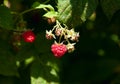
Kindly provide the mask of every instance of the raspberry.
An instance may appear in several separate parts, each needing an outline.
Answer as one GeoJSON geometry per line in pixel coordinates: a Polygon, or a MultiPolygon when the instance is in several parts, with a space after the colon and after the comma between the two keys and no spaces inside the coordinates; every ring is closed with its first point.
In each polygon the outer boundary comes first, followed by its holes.
{"type": "Polygon", "coordinates": [[[25,42],[29,42],[30,43],[34,42],[35,38],[35,34],[30,30],[27,31],[22,34],[22,36],[25,42]]]}
{"type": "Polygon", "coordinates": [[[66,45],[62,44],[60,44],[54,43],[53,45],[52,43],[51,50],[54,55],[54,56],[59,58],[63,56],[67,51],[67,49],[66,45]]]}

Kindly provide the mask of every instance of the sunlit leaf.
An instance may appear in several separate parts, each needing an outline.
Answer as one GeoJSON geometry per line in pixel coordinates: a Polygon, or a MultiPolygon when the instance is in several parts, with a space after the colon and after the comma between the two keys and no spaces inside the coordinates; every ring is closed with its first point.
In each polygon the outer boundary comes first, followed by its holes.
{"type": "Polygon", "coordinates": [[[98,2],[94,0],[58,0],[58,9],[59,15],[58,19],[64,23],[67,23],[75,26],[76,25],[82,24],[81,23],[82,20],[83,22],[87,20],[86,19],[90,17],[91,15],[95,10],[97,6],[97,4],[98,2]]]}
{"type": "Polygon", "coordinates": [[[51,12],[48,12],[42,16],[49,18],[57,17],[58,15],[58,13],[54,11],[49,11],[51,12]]]}
{"type": "Polygon", "coordinates": [[[60,84],[58,83],[59,81],[58,73],[57,73],[55,68],[53,67],[55,66],[50,63],[47,62],[51,61],[53,61],[49,59],[49,56],[50,54],[49,53],[44,55],[43,55],[41,59],[41,57],[34,61],[34,62],[31,68],[31,84],[48,84],[46,83],[50,84],[48,83],[53,84],[60,84]],[[44,59],[47,58],[48,58],[48,59],[44,59]]]}
{"type": "Polygon", "coordinates": [[[54,11],[54,9],[51,5],[39,4],[39,5],[34,8],[37,9],[42,9],[42,8],[46,10],[48,10],[44,8],[48,8],[49,10],[54,11]]]}
{"type": "Polygon", "coordinates": [[[59,14],[58,19],[64,23],[68,23],[67,22],[70,18],[72,15],[72,9],[71,11],[72,7],[70,3],[70,0],[58,0],[58,12],[59,14]]]}

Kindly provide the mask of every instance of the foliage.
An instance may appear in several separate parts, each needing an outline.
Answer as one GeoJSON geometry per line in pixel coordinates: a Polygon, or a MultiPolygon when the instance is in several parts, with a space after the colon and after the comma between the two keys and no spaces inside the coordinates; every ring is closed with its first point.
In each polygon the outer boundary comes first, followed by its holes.
{"type": "Polygon", "coordinates": [[[71,84],[75,83],[88,84],[101,84],[105,83],[114,84],[120,83],[119,78],[120,80],[120,59],[119,55],[120,55],[119,31],[120,25],[119,26],[120,18],[120,0],[47,0],[43,2],[45,0],[27,0],[29,1],[21,0],[14,0],[16,1],[8,0],[3,0],[0,4],[0,62],[0,76],[1,74],[0,84],[19,84],[17,83],[24,84],[56,84],[63,83],[61,84],[67,83],[71,84]],[[76,51],[70,54],[65,54],[60,60],[54,57],[50,50],[51,44],[54,42],[46,40],[45,35],[45,31],[46,29],[50,30],[55,25],[51,18],[54,18],[62,23],[67,25],[70,29],[74,28],[80,32],[81,36],[80,40],[76,46],[76,51]],[[28,43],[24,41],[20,34],[27,30],[32,30],[35,34],[36,38],[33,43],[28,43]],[[53,24],[49,24],[48,19],[53,24]],[[7,79],[4,82],[3,79],[7,79]]]}
{"type": "Polygon", "coordinates": [[[0,14],[1,14],[0,17],[0,25],[2,28],[9,29],[13,29],[13,22],[12,18],[13,18],[11,14],[9,9],[8,8],[4,6],[0,6],[0,11],[1,9],[0,14]]]}

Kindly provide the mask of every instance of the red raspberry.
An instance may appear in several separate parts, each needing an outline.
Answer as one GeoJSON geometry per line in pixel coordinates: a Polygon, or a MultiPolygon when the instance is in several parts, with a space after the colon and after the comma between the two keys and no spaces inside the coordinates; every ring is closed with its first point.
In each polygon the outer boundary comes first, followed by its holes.
{"type": "Polygon", "coordinates": [[[62,44],[60,44],[54,43],[53,45],[52,43],[51,50],[54,55],[54,56],[59,58],[63,56],[67,51],[67,49],[66,45],[62,44]]]}
{"type": "Polygon", "coordinates": [[[30,30],[27,31],[22,34],[22,36],[25,42],[30,42],[30,43],[34,42],[35,38],[35,34],[30,30]]]}

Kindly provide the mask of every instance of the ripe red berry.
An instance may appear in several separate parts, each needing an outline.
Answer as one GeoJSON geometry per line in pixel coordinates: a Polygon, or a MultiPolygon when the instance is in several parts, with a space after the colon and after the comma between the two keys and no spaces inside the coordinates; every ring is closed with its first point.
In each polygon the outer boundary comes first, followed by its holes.
{"type": "Polygon", "coordinates": [[[56,44],[52,44],[51,49],[51,50],[54,55],[54,56],[59,58],[63,56],[67,51],[67,49],[66,45],[62,44],[60,44],[54,43],[56,44]]]}
{"type": "Polygon", "coordinates": [[[34,42],[35,38],[35,34],[30,30],[27,31],[22,34],[22,36],[25,42],[30,42],[30,43],[34,42]]]}

